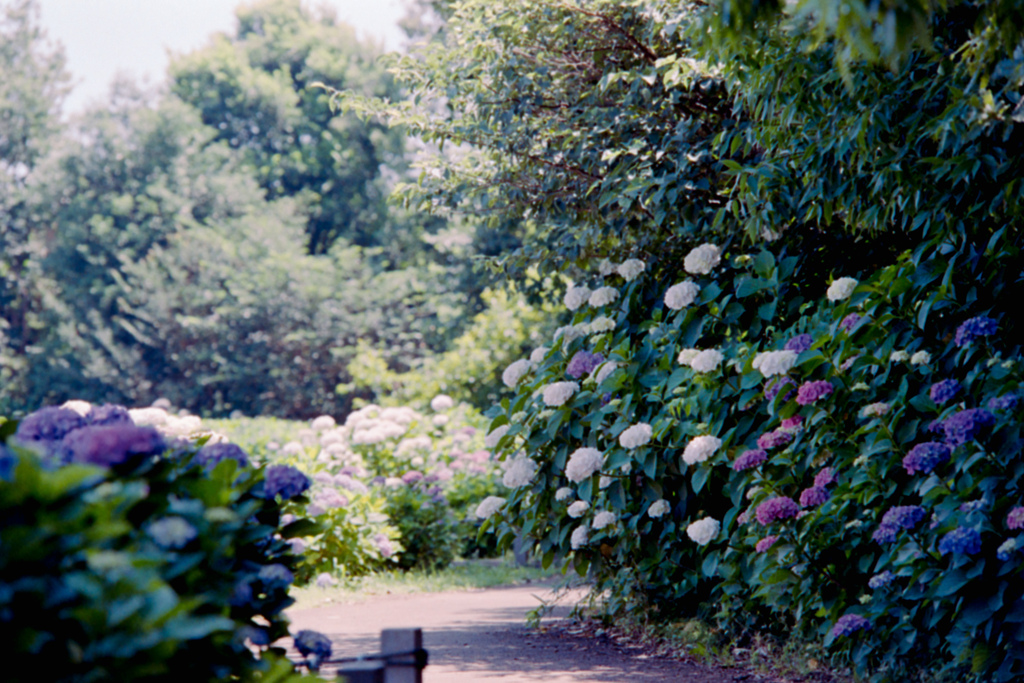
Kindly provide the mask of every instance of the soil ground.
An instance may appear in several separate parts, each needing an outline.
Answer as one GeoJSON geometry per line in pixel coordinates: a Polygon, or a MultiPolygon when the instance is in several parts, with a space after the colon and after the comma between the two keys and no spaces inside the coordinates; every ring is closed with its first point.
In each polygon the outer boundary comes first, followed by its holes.
{"type": "MultiPolygon", "coordinates": [[[[581,627],[566,619],[574,602],[582,596],[582,591],[568,592],[543,619],[539,628],[527,627],[527,612],[554,598],[551,585],[535,585],[456,592],[389,596],[354,604],[341,604],[289,611],[293,633],[306,628],[319,631],[331,638],[335,657],[351,657],[379,651],[380,631],[385,628],[422,628],[424,647],[429,652],[429,664],[422,674],[424,683],[530,682],[561,683],[684,683],[779,682],[775,678],[752,671],[711,668],[683,659],[660,656],[646,647],[620,645],[599,630],[581,627]]],[[[323,674],[334,674],[328,667],[323,674]]]]}

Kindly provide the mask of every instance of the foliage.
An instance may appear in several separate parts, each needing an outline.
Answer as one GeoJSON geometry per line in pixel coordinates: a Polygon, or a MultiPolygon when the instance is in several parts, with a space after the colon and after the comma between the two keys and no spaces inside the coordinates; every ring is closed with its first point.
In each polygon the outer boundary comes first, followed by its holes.
{"type": "Polygon", "coordinates": [[[388,515],[398,529],[401,548],[396,555],[396,562],[401,569],[439,570],[447,566],[455,559],[458,548],[455,520],[440,487],[420,479],[385,489],[388,515]]]}
{"type": "MultiPolygon", "coordinates": [[[[203,681],[288,679],[291,669],[280,647],[266,647],[289,632],[283,610],[289,605],[288,588],[297,560],[284,538],[302,532],[301,524],[281,525],[282,502],[264,495],[263,470],[242,467],[230,457],[211,468],[200,465],[193,445],[173,447],[156,456],[112,457],[110,467],[77,462],[61,466],[19,447],[4,457],[10,467],[0,483],[0,539],[6,551],[0,559],[0,597],[3,636],[11,653],[29,657],[37,665],[23,678],[15,670],[8,673],[9,680],[31,680],[42,675],[48,680],[176,680],[185,675],[203,681]]],[[[8,434],[17,423],[9,422],[3,427],[8,434]]],[[[99,459],[115,453],[97,451],[99,459]]]]}

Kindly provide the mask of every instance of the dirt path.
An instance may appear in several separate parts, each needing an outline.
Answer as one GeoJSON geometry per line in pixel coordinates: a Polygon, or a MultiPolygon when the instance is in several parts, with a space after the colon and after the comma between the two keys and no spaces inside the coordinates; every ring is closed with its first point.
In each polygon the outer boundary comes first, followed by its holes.
{"type": "Polygon", "coordinates": [[[430,662],[424,673],[424,683],[522,682],[541,681],[548,683],[708,683],[770,681],[748,672],[709,669],[698,665],[627,650],[606,638],[576,634],[565,618],[578,594],[566,598],[544,619],[541,630],[527,628],[525,621],[527,612],[553,597],[549,586],[535,585],[472,591],[382,597],[368,602],[289,611],[293,632],[303,629],[316,629],[331,638],[336,656],[349,656],[378,651],[380,629],[421,627],[430,662]]]}

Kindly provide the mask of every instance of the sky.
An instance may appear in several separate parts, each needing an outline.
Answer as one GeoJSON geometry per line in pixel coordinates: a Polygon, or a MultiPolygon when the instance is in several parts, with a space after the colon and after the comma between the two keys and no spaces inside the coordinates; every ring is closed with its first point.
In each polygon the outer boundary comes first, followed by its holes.
{"type": "MultiPolygon", "coordinates": [[[[63,44],[75,87],[65,104],[65,112],[75,112],[91,102],[103,99],[115,74],[124,72],[152,85],[162,82],[168,62],[168,52],[185,53],[205,45],[213,33],[234,31],[234,7],[247,3],[242,0],[39,0],[41,11],[40,21],[50,40],[63,44]]],[[[311,6],[325,4],[335,8],[339,19],[355,26],[360,39],[374,38],[383,42],[388,49],[396,49],[401,46],[403,35],[396,23],[404,13],[403,0],[303,0],[311,6]]]]}

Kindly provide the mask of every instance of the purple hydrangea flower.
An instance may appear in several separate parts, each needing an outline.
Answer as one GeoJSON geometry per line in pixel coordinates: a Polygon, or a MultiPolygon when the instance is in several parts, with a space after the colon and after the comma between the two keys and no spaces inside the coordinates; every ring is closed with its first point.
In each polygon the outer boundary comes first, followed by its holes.
{"type": "Polygon", "coordinates": [[[842,320],[839,327],[849,334],[863,319],[863,316],[855,313],[851,313],[842,320]]]}
{"type": "Polygon", "coordinates": [[[976,530],[972,528],[962,527],[958,527],[943,536],[939,543],[938,549],[942,556],[949,553],[975,555],[981,550],[981,540],[980,533],[976,530]]]}
{"type": "Polygon", "coordinates": [[[755,512],[755,516],[762,525],[767,525],[775,521],[795,517],[800,513],[800,506],[793,500],[787,497],[777,497],[765,501],[760,504],[755,512]]]}
{"type": "Polygon", "coordinates": [[[273,465],[266,468],[264,488],[266,498],[273,498],[279,494],[285,499],[289,499],[298,496],[309,488],[311,483],[307,476],[293,467],[285,465],[273,465]]]}
{"type": "Polygon", "coordinates": [[[892,582],[895,578],[895,576],[890,570],[886,570],[873,576],[872,576],[868,583],[870,589],[876,590],[885,586],[892,582]]]}
{"type": "Polygon", "coordinates": [[[784,350],[793,351],[797,353],[801,353],[810,349],[813,343],[813,337],[809,334],[800,334],[788,340],[784,346],[784,350]]]}
{"type": "Polygon", "coordinates": [[[984,509],[987,504],[986,500],[983,498],[977,500],[966,502],[960,505],[959,510],[967,515],[984,509]]]}
{"type": "Polygon", "coordinates": [[[799,405],[808,405],[828,396],[833,393],[834,389],[831,383],[827,380],[807,381],[799,387],[796,400],[799,405]]]}
{"type": "Polygon", "coordinates": [[[760,436],[757,442],[759,447],[764,450],[768,450],[783,446],[791,442],[794,438],[792,433],[788,431],[779,429],[766,433],[760,436]]]}
{"type": "Polygon", "coordinates": [[[1011,411],[1016,408],[1020,400],[1020,396],[1016,394],[1008,394],[1000,397],[994,397],[989,400],[987,405],[989,409],[997,411],[1011,411]]]}
{"type": "Polygon", "coordinates": [[[124,462],[131,456],[147,455],[162,452],[166,446],[163,436],[154,427],[138,427],[133,424],[118,423],[107,426],[86,426],[68,433],[61,442],[60,447],[69,462],[92,464],[108,467],[124,462]]]}
{"type": "Polygon", "coordinates": [[[330,640],[324,635],[318,632],[310,630],[301,630],[294,638],[295,647],[303,657],[313,657],[314,661],[310,667],[316,669],[322,661],[330,658],[332,651],[332,645],[330,640]]]}
{"type": "Polygon", "coordinates": [[[962,387],[958,381],[949,379],[951,380],[945,380],[932,384],[929,391],[929,396],[935,403],[940,405],[948,401],[961,391],[962,387]]]}
{"type": "Polygon", "coordinates": [[[930,422],[926,430],[931,433],[944,434],[945,430],[944,421],[939,419],[937,419],[930,422]]]}
{"type": "Polygon", "coordinates": [[[979,316],[965,321],[957,330],[955,336],[955,345],[962,346],[980,337],[994,334],[997,330],[997,321],[991,318],[984,316],[979,316]]]}
{"type": "Polygon", "coordinates": [[[814,478],[814,485],[817,487],[826,487],[837,480],[837,474],[835,469],[829,466],[821,469],[814,478]]]}
{"type": "Polygon", "coordinates": [[[813,486],[802,491],[800,497],[800,505],[804,507],[815,507],[824,503],[829,499],[829,492],[823,487],[817,486],[813,486]]]}
{"type": "Polygon", "coordinates": [[[830,631],[830,637],[836,638],[850,635],[859,630],[867,630],[871,628],[871,622],[867,619],[858,615],[853,614],[849,614],[841,617],[832,628],[830,631]]]}
{"type": "Polygon", "coordinates": [[[947,443],[954,447],[968,442],[976,437],[983,427],[992,426],[995,422],[995,416],[985,409],[969,409],[958,412],[944,421],[944,429],[947,443]]]}
{"type": "Polygon", "coordinates": [[[1024,507],[1019,506],[1013,508],[1008,514],[1006,520],[1006,524],[1009,529],[1020,529],[1024,528],[1024,507]]]}
{"type": "Polygon", "coordinates": [[[605,360],[604,356],[600,353],[592,353],[580,350],[576,353],[569,362],[567,368],[567,375],[575,379],[582,377],[590,373],[605,360]]]}
{"type": "Polygon", "coordinates": [[[902,529],[911,529],[921,522],[927,514],[922,506],[896,506],[889,509],[883,516],[882,522],[872,535],[873,540],[879,543],[890,543],[896,540],[897,532],[902,529]]]}
{"type": "Polygon", "coordinates": [[[800,415],[795,415],[781,421],[780,429],[790,432],[796,432],[802,430],[803,417],[800,415]]]}
{"type": "Polygon", "coordinates": [[[424,475],[418,471],[408,471],[402,476],[402,480],[405,484],[410,485],[424,479],[424,475]]]}
{"type": "Polygon", "coordinates": [[[767,454],[765,450],[759,449],[748,450],[735,459],[733,466],[734,471],[743,471],[758,466],[767,460],[767,454]]]}
{"type": "MultiPolygon", "coordinates": [[[[795,387],[795,383],[790,377],[776,377],[765,384],[765,398],[770,401],[774,399],[784,388],[791,385],[795,387]]],[[[783,397],[783,401],[787,401],[792,397],[794,390],[790,389],[783,397]]]]}
{"type": "Polygon", "coordinates": [[[222,461],[228,459],[232,459],[236,461],[240,467],[247,467],[249,464],[248,454],[239,446],[232,443],[223,442],[221,443],[209,444],[204,445],[195,456],[195,462],[203,466],[208,470],[212,470],[222,461]]]}
{"type": "Polygon", "coordinates": [[[779,536],[775,535],[770,535],[758,541],[755,546],[755,552],[762,553],[766,551],[778,540],[779,536]]]}
{"type": "Polygon", "coordinates": [[[114,404],[105,404],[101,406],[93,406],[85,416],[86,421],[91,425],[102,426],[106,426],[118,424],[134,424],[127,409],[123,406],[114,404]]]}
{"type": "Polygon", "coordinates": [[[61,455],[60,442],[67,434],[86,425],[85,419],[75,411],[69,409],[51,406],[42,408],[30,414],[20,421],[14,437],[15,441],[27,447],[33,447],[41,450],[45,454],[51,456],[61,455]]]}
{"type": "Polygon", "coordinates": [[[272,564],[261,567],[258,573],[258,578],[268,587],[273,586],[288,587],[294,580],[294,576],[288,568],[281,564],[272,564]]]}
{"type": "Polygon", "coordinates": [[[902,464],[909,475],[916,472],[929,473],[937,466],[950,458],[951,450],[947,444],[936,442],[926,442],[915,445],[903,459],[902,464]]]}

